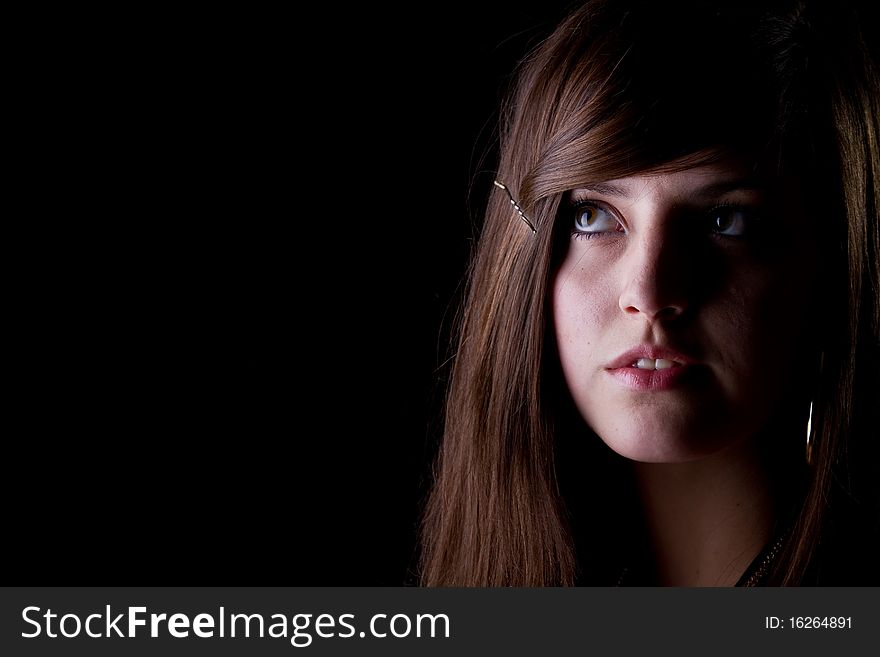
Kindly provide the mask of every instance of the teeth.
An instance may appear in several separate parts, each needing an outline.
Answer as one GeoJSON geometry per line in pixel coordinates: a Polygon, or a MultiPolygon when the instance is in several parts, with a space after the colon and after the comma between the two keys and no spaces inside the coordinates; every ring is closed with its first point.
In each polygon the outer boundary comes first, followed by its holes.
{"type": "Polygon", "coordinates": [[[661,359],[639,358],[634,364],[635,367],[639,369],[646,369],[653,370],[666,369],[678,366],[680,365],[675,361],[665,359],[661,359]]]}

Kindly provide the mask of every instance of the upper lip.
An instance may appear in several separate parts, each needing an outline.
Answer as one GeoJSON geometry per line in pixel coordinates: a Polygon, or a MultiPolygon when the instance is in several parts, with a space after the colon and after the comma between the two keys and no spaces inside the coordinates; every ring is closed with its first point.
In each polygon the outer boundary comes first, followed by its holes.
{"type": "Polygon", "coordinates": [[[635,362],[641,358],[652,359],[662,359],[674,361],[682,365],[688,365],[696,363],[694,359],[680,352],[667,347],[656,345],[645,344],[634,347],[623,353],[608,364],[605,369],[618,369],[632,366],[635,362]]]}

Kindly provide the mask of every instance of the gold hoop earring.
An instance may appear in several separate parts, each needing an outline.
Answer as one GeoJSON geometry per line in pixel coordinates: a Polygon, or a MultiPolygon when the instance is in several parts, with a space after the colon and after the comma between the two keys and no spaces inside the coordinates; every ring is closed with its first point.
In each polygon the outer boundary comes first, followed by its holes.
{"type": "Polygon", "coordinates": [[[819,363],[817,380],[815,388],[815,394],[813,398],[810,402],[807,426],[805,453],[806,461],[808,465],[814,465],[814,458],[816,439],[813,429],[814,406],[817,405],[821,397],[822,375],[824,368],[824,351],[819,353],[819,363]]]}
{"type": "Polygon", "coordinates": [[[812,420],[813,418],[813,403],[811,400],[810,405],[807,425],[806,444],[805,455],[807,464],[812,466],[813,460],[812,420]]]}

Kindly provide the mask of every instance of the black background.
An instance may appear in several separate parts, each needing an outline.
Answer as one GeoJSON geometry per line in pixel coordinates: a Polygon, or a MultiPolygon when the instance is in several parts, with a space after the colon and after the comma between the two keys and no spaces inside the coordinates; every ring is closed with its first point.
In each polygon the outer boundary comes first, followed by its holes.
{"type": "Polygon", "coordinates": [[[496,111],[517,60],[563,16],[564,3],[521,3],[532,8],[403,10],[382,8],[146,10],[86,13],[81,9],[16,17],[15,130],[23,146],[13,185],[23,202],[14,210],[8,344],[11,389],[5,460],[7,583],[85,585],[395,585],[413,581],[418,520],[436,447],[449,328],[475,230],[493,178],[496,111]]]}

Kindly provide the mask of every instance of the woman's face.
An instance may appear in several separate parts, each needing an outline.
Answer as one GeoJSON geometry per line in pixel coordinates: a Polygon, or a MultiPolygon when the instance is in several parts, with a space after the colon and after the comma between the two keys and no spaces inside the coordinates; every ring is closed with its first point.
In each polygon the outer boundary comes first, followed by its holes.
{"type": "Polygon", "coordinates": [[[645,462],[681,462],[704,457],[762,430],[810,357],[800,345],[805,322],[810,321],[809,304],[815,273],[815,228],[792,186],[749,178],[747,169],[728,162],[673,173],[623,178],[573,191],[560,219],[571,234],[564,258],[552,282],[553,317],[563,375],[581,416],[609,447],[624,457],[645,462]]]}

